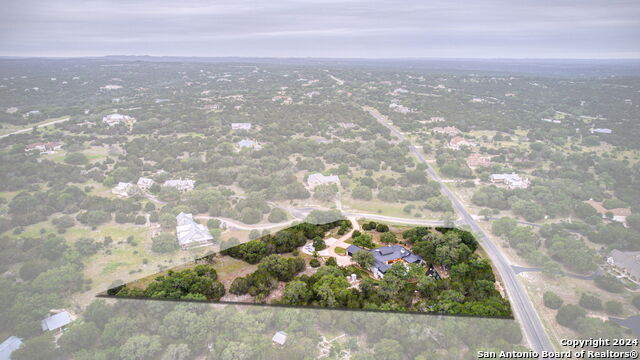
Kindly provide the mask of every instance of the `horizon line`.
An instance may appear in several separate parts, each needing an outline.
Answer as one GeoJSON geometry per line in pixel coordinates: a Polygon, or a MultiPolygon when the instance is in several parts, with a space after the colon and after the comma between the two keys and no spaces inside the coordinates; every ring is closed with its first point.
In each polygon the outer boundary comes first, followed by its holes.
{"type": "Polygon", "coordinates": [[[584,61],[640,61],[640,57],[604,57],[600,58],[594,57],[503,57],[378,57],[325,57],[303,56],[238,56],[234,55],[222,56],[180,55],[142,55],[120,54],[111,54],[107,55],[90,55],[68,56],[45,56],[23,55],[0,55],[0,59],[46,59],[57,60],[80,59],[95,59],[121,57],[138,58],[172,58],[195,59],[264,59],[287,60],[367,60],[371,61],[392,60],[485,60],[502,61],[506,60],[517,61],[556,61],[561,60],[584,61]]]}

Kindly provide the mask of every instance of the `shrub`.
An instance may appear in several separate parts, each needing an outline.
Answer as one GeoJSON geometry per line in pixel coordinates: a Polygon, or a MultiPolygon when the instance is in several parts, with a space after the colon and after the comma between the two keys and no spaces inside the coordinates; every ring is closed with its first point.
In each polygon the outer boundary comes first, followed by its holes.
{"type": "Polygon", "coordinates": [[[282,209],[278,208],[274,208],[271,212],[268,217],[268,221],[272,223],[276,223],[284,221],[287,219],[287,213],[282,209]]]}
{"type": "Polygon", "coordinates": [[[325,262],[325,266],[336,266],[338,265],[336,259],[333,257],[329,257],[325,262]]]}
{"type": "Polygon", "coordinates": [[[377,232],[387,232],[389,231],[389,227],[385,224],[377,224],[376,229],[377,232]]]}
{"type": "Polygon", "coordinates": [[[309,265],[314,268],[316,268],[320,266],[320,262],[319,260],[314,258],[310,260],[309,265]]]}
{"type": "Polygon", "coordinates": [[[376,247],[376,246],[372,241],[372,236],[368,234],[362,234],[353,240],[353,244],[357,246],[372,249],[376,247]]]}
{"type": "Polygon", "coordinates": [[[579,301],[579,305],[587,309],[594,310],[601,310],[602,308],[602,304],[601,300],[597,297],[593,295],[583,293],[579,301]]]}
{"type": "Polygon", "coordinates": [[[380,237],[380,241],[381,241],[384,243],[396,243],[397,241],[396,236],[394,233],[390,232],[384,232],[380,237]]]}
{"type": "Polygon", "coordinates": [[[563,300],[556,294],[550,291],[548,291],[543,294],[543,301],[545,306],[552,309],[559,309],[563,304],[563,300]]]}
{"type": "Polygon", "coordinates": [[[372,221],[371,222],[365,223],[362,225],[362,229],[365,230],[372,230],[376,229],[377,223],[376,223],[372,221]]]}
{"type": "Polygon", "coordinates": [[[169,234],[162,234],[152,239],[152,245],[151,250],[157,253],[167,253],[177,251],[178,247],[177,241],[173,235],[169,234]]]}
{"type": "Polygon", "coordinates": [[[229,289],[229,292],[236,295],[243,295],[247,293],[249,289],[250,285],[250,283],[246,278],[242,277],[237,277],[239,278],[234,279],[229,289]]]}
{"type": "Polygon", "coordinates": [[[561,307],[556,315],[556,319],[559,324],[563,326],[575,329],[579,321],[580,320],[586,317],[586,311],[583,309],[575,305],[569,304],[561,307]]]}
{"type": "Polygon", "coordinates": [[[607,301],[605,304],[605,309],[608,314],[613,315],[619,315],[623,313],[623,308],[622,303],[621,303],[617,301],[607,301]]]}
{"type": "Polygon", "coordinates": [[[316,251],[318,251],[322,250],[326,248],[326,245],[323,239],[319,237],[316,237],[313,242],[313,246],[316,251]]]}
{"type": "Polygon", "coordinates": [[[618,293],[624,291],[624,286],[620,280],[613,276],[608,274],[604,274],[596,278],[595,281],[596,286],[606,291],[614,293],[618,293]]]}

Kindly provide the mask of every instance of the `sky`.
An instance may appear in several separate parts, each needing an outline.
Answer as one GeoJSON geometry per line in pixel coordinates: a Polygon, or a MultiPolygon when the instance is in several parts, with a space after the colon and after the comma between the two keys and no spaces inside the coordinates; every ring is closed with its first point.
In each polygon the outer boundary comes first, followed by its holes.
{"type": "Polygon", "coordinates": [[[3,0],[0,15],[0,56],[50,56],[54,57],[120,55],[191,56],[377,58],[640,58],[640,0],[418,0],[412,1],[340,0],[178,0],[3,0]]]}

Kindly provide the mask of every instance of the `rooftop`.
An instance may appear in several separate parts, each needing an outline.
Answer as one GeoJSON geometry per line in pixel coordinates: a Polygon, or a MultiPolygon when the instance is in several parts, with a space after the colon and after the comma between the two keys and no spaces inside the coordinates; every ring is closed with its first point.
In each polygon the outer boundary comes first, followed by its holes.
{"type": "Polygon", "coordinates": [[[48,331],[55,330],[64,326],[72,322],[71,316],[68,312],[64,311],[46,318],[41,321],[41,327],[43,331],[48,331]]]}

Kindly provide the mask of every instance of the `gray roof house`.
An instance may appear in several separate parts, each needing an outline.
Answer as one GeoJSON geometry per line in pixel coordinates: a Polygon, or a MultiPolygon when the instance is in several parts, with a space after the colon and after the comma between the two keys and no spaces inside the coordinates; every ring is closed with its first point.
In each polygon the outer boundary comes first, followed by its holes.
{"type": "Polygon", "coordinates": [[[68,312],[64,311],[46,318],[41,321],[41,327],[43,331],[50,331],[58,329],[63,327],[67,325],[72,322],[71,316],[68,312]]]}
{"type": "MultiPolygon", "coordinates": [[[[400,261],[410,264],[417,263],[415,264],[420,264],[424,262],[422,257],[413,253],[400,245],[391,245],[369,250],[367,250],[374,255],[374,264],[371,270],[377,278],[383,277],[385,272],[390,268],[393,263],[400,261]]],[[[355,245],[350,245],[346,250],[348,255],[350,256],[359,251],[368,251],[366,250],[355,245]]]]}
{"type": "Polygon", "coordinates": [[[178,242],[183,249],[194,246],[205,245],[209,243],[214,239],[207,227],[194,221],[192,215],[181,212],[176,217],[177,222],[176,231],[178,242]]]}
{"type": "Polygon", "coordinates": [[[640,281],[640,251],[633,252],[629,251],[622,251],[615,249],[610,252],[606,262],[615,267],[628,274],[630,278],[636,281],[640,281]]]}
{"type": "Polygon", "coordinates": [[[22,339],[15,336],[11,336],[0,344],[0,360],[11,360],[11,354],[16,350],[22,345],[22,339]]]}

